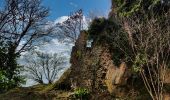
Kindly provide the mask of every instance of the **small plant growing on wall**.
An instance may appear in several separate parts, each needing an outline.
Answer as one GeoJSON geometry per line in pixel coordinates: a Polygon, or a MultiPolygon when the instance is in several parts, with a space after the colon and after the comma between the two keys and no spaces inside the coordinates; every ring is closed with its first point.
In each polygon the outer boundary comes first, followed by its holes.
{"type": "Polygon", "coordinates": [[[82,53],[79,49],[76,53],[76,57],[79,58],[83,57],[82,56],[82,53]]]}
{"type": "Polygon", "coordinates": [[[90,94],[89,90],[85,88],[80,87],[78,89],[77,87],[74,91],[74,94],[75,98],[82,100],[88,100],[88,98],[90,94]]]}

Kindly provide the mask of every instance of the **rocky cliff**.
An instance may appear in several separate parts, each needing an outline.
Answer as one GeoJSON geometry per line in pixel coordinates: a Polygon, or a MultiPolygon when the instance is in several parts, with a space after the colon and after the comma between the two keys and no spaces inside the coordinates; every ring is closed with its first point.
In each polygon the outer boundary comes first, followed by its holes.
{"type": "MultiPolygon", "coordinates": [[[[113,52],[109,50],[109,45],[105,44],[99,44],[95,41],[93,41],[91,47],[87,47],[87,36],[88,34],[84,31],[82,31],[77,40],[74,47],[72,49],[71,58],[70,63],[72,64],[69,70],[70,71],[68,75],[61,83],[66,83],[68,84],[70,88],[75,89],[73,88],[83,87],[88,89],[92,94],[93,95],[91,99],[96,99],[101,100],[105,99],[107,100],[112,97],[110,96],[116,96],[120,97],[124,95],[125,95],[126,91],[128,91],[128,87],[126,87],[126,84],[128,79],[131,75],[129,70],[126,64],[122,60],[122,62],[119,66],[115,66],[113,61],[112,58],[113,52]]],[[[61,89],[61,86],[57,87],[61,89]]]]}

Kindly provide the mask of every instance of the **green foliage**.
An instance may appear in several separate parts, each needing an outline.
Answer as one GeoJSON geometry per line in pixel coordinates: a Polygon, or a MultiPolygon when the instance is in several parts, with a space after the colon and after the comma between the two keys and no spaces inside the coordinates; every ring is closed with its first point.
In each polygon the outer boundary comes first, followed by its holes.
{"type": "Polygon", "coordinates": [[[168,0],[112,0],[113,4],[115,4],[118,15],[123,16],[130,16],[136,13],[140,14],[141,12],[145,12],[145,14],[150,14],[151,12],[157,14],[155,13],[159,14],[166,11],[167,8],[169,8],[169,5],[168,0]]]}
{"type": "Polygon", "coordinates": [[[5,45],[1,43],[3,42],[1,42],[0,47],[0,92],[4,92],[15,87],[20,86],[21,83],[24,83],[24,79],[20,74],[21,69],[22,71],[22,66],[19,66],[17,63],[17,58],[19,55],[14,52],[13,51],[13,47],[9,45],[5,45]]]}
{"type": "Polygon", "coordinates": [[[129,61],[129,58],[133,55],[132,52],[131,47],[129,43],[128,36],[129,35],[125,32],[124,31],[122,27],[119,23],[119,22],[112,19],[98,18],[96,19],[94,19],[94,20],[91,24],[88,31],[89,37],[89,39],[93,39],[96,43],[103,44],[108,44],[109,48],[110,46],[110,51],[113,51],[113,55],[112,57],[115,65],[120,66],[118,65],[122,62],[120,61],[123,60],[129,61]],[[123,49],[120,48],[124,48],[124,52],[123,49]]]}
{"type": "Polygon", "coordinates": [[[122,60],[126,62],[129,62],[130,60],[133,56],[132,48],[131,47],[129,43],[128,34],[124,32],[123,31],[121,28],[120,30],[113,34],[112,35],[113,38],[111,44],[111,51],[113,51],[113,55],[112,57],[115,65],[119,66],[119,64],[120,64],[122,60]]]}
{"type": "Polygon", "coordinates": [[[99,41],[100,41],[101,39],[106,40],[102,38],[108,38],[109,34],[113,34],[111,33],[114,32],[118,30],[119,30],[120,26],[115,22],[111,20],[103,18],[97,18],[95,19],[94,19],[89,28],[88,32],[89,36],[88,38],[91,40],[91,39],[99,41]]]}
{"type": "Polygon", "coordinates": [[[8,74],[6,71],[0,70],[0,92],[4,92],[10,89],[14,88],[18,86],[20,86],[21,83],[25,83],[24,79],[25,78],[21,76],[16,74],[17,75],[14,75],[12,79],[9,79],[8,74]]]}
{"type": "Polygon", "coordinates": [[[76,57],[79,58],[83,57],[82,56],[82,53],[79,49],[76,53],[76,57]]]}
{"type": "Polygon", "coordinates": [[[81,98],[79,99],[87,100],[90,94],[90,93],[86,88],[78,87],[80,88],[76,88],[74,91],[74,94],[76,98],[81,98]]]}
{"type": "Polygon", "coordinates": [[[140,53],[138,54],[137,55],[134,61],[132,68],[133,68],[133,72],[138,73],[140,70],[141,72],[142,67],[147,63],[147,58],[145,54],[140,53]]]}
{"type": "Polygon", "coordinates": [[[106,19],[104,18],[97,18],[99,19],[94,19],[90,26],[88,31],[89,35],[89,39],[94,39],[98,37],[96,36],[99,36],[101,32],[103,32],[106,22],[106,19]]]}
{"type": "MultiPolygon", "coordinates": [[[[128,16],[135,12],[136,12],[140,9],[141,1],[140,0],[134,1],[136,0],[132,0],[131,4],[125,2],[124,1],[121,5],[120,2],[118,2],[118,3],[120,7],[116,10],[119,10],[117,11],[121,13],[118,13],[122,16],[128,16]]],[[[119,1],[120,1],[121,0],[116,0],[119,1]]]]}
{"type": "MultiPolygon", "coordinates": [[[[5,72],[1,70],[0,73],[0,89],[5,89],[6,89],[7,85],[7,79],[5,75],[4,74],[5,72]]],[[[3,90],[1,90],[1,91],[2,91],[3,90]]]]}
{"type": "Polygon", "coordinates": [[[114,53],[112,57],[113,60],[115,65],[118,66],[121,64],[121,59],[124,58],[124,54],[121,52],[120,51],[118,48],[114,48],[116,49],[113,49],[114,53]]]}

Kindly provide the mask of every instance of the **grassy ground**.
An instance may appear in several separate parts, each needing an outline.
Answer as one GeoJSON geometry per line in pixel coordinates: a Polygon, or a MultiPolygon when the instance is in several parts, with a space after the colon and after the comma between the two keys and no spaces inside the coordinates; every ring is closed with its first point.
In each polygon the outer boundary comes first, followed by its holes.
{"type": "Polygon", "coordinates": [[[60,90],[56,90],[46,91],[45,93],[44,89],[46,89],[50,86],[48,85],[37,85],[35,86],[30,87],[26,87],[16,88],[11,90],[4,94],[1,94],[0,96],[0,100],[67,100],[72,93],[73,92],[60,90]]]}
{"type": "Polygon", "coordinates": [[[22,87],[16,88],[11,90],[6,93],[2,94],[0,94],[0,100],[68,100],[68,98],[74,93],[68,90],[66,91],[67,90],[54,89],[57,88],[58,84],[61,84],[67,77],[70,72],[69,68],[56,83],[48,85],[37,85],[29,87],[22,87]]]}

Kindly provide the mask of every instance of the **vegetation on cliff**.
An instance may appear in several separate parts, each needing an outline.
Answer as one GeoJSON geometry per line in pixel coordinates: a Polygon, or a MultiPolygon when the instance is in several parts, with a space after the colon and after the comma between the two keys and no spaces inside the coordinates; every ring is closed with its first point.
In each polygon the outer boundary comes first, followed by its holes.
{"type": "MultiPolygon", "coordinates": [[[[75,44],[72,50],[71,57],[70,61],[72,65],[61,77],[58,81],[53,84],[32,87],[34,92],[29,93],[30,89],[26,88],[27,93],[23,95],[26,97],[30,94],[36,96],[46,96],[43,98],[54,98],[56,99],[63,96],[67,99],[80,99],[84,100],[91,99],[91,100],[102,99],[110,100],[119,98],[125,100],[146,100],[150,99],[157,100],[166,100],[170,99],[169,95],[170,83],[169,73],[170,71],[170,8],[170,2],[167,0],[112,0],[112,10],[108,19],[104,18],[95,18],[90,24],[89,28],[85,31],[81,31],[78,38],[77,33],[73,39],[75,44]],[[93,40],[91,47],[87,47],[87,40],[93,40]]],[[[0,70],[0,79],[5,80],[4,74],[5,72],[0,70]]],[[[0,49],[1,59],[3,58],[3,50],[5,49],[0,49]]],[[[2,95],[7,95],[12,91],[2,95]]],[[[7,83],[3,81],[4,82],[2,86],[7,83]]],[[[18,90],[25,89],[22,88],[18,90]]],[[[69,31],[68,29],[66,33],[69,31]]]]}
{"type": "MultiPolygon", "coordinates": [[[[164,86],[165,84],[165,79],[167,74],[165,74],[170,65],[169,60],[170,56],[169,55],[169,49],[170,47],[169,42],[170,42],[169,38],[170,34],[169,29],[169,20],[170,16],[169,9],[169,2],[165,0],[162,1],[158,0],[151,0],[147,1],[143,0],[139,1],[134,1],[112,0],[114,9],[116,9],[115,12],[111,12],[116,16],[111,16],[109,19],[105,20],[101,18],[94,20],[91,25],[89,29],[89,34],[94,40],[104,44],[108,44],[112,53],[113,51],[113,59],[115,64],[118,65],[123,61],[124,61],[132,67],[130,67],[132,74],[132,78],[141,78],[148,92],[152,99],[161,100],[164,98],[165,90],[164,86]],[[108,24],[106,23],[113,20],[114,24],[108,24]],[[118,31],[113,26],[119,26],[118,31]],[[118,22],[117,25],[115,25],[115,22],[118,22]],[[108,37],[101,37],[105,35],[108,37]],[[101,38],[101,40],[97,39],[101,38]],[[112,31],[109,30],[112,29],[112,31]]],[[[136,83],[139,84],[140,82],[136,83]]]]}

